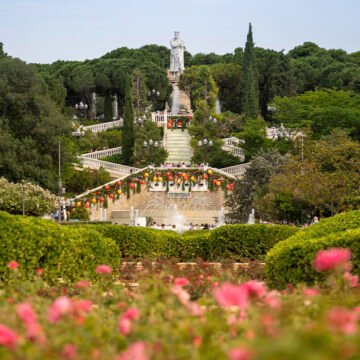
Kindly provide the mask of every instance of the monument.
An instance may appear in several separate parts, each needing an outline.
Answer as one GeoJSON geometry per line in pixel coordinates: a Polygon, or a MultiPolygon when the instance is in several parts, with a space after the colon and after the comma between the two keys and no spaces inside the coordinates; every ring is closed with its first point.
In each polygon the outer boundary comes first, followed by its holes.
{"type": "Polygon", "coordinates": [[[175,76],[176,75],[183,72],[184,70],[184,57],[185,45],[184,41],[180,39],[180,33],[176,31],[175,33],[175,37],[171,40],[170,41],[171,46],[170,59],[170,70],[171,74],[175,76]]]}

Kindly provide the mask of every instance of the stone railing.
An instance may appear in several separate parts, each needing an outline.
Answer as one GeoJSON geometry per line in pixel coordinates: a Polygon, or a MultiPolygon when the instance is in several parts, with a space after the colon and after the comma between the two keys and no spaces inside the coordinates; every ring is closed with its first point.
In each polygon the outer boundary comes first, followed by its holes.
{"type": "MultiPolygon", "coordinates": [[[[75,200],[83,197],[89,194],[97,191],[102,189],[104,186],[108,185],[112,185],[116,183],[117,181],[122,180],[129,176],[130,174],[134,175],[139,174],[143,172],[147,169],[147,167],[142,169],[135,168],[131,168],[124,165],[119,165],[119,166],[127,168],[130,168],[129,173],[122,176],[116,179],[109,182],[98,187],[87,191],[79,195],[78,195],[71,199],[72,201],[76,201],[75,200]],[[131,170],[133,171],[130,172],[130,169],[131,170]]],[[[113,164],[116,165],[118,164],[113,164]]]]}
{"type": "Polygon", "coordinates": [[[106,130],[118,127],[122,127],[123,125],[123,119],[119,119],[111,122],[107,122],[88,126],[84,126],[80,125],[80,126],[76,131],[71,134],[74,136],[80,136],[85,133],[83,132],[90,131],[95,133],[99,132],[106,131],[106,130]]]}
{"type": "Polygon", "coordinates": [[[240,145],[238,144],[243,143],[243,141],[235,137],[231,137],[222,139],[223,140],[225,145],[240,145]]]}
{"type": "Polygon", "coordinates": [[[237,146],[243,142],[239,139],[235,137],[229,137],[231,138],[227,138],[223,139],[224,143],[224,144],[222,147],[223,150],[228,152],[237,157],[242,161],[246,160],[245,159],[245,155],[243,149],[237,146]]]}
{"type": "Polygon", "coordinates": [[[242,176],[245,174],[246,170],[250,165],[250,163],[244,163],[246,164],[242,164],[229,167],[221,169],[222,171],[228,175],[236,176],[242,176]]]}
{"type": "Polygon", "coordinates": [[[122,147],[115,147],[117,148],[113,148],[102,150],[89,153],[82,154],[80,157],[81,158],[95,159],[99,159],[114,155],[123,153],[122,152],[122,147]]]}
{"type": "Polygon", "coordinates": [[[83,157],[79,158],[81,164],[85,167],[93,169],[98,169],[102,167],[103,168],[107,171],[113,176],[127,176],[138,170],[138,168],[130,167],[125,165],[119,164],[114,163],[101,160],[83,157]]]}
{"type": "Polygon", "coordinates": [[[180,117],[184,117],[188,118],[191,114],[172,114],[166,110],[162,112],[152,112],[151,115],[152,121],[158,123],[162,123],[166,124],[170,116],[180,117]]]}

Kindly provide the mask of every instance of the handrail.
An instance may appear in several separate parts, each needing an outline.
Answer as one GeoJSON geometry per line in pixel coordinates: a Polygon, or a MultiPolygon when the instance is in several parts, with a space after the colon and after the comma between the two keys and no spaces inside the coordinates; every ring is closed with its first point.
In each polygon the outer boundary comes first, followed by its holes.
{"type": "Polygon", "coordinates": [[[86,126],[80,125],[78,129],[74,132],[71,134],[74,136],[78,136],[83,134],[87,131],[90,131],[95,133],[105,131],[112,128],[121,127],[123,126],[123,119],[121,118],[117,120],[111,122],[107,122],[91,125],[86,126]]]}
{"type": "Polygon", "coordinates": [[[244,175],[244,172],[245,174],[247,168],[250,166],[250,162],[242,164],[241,164],[225,168],[224,168],[221,170],[227,174],[230,174],[236,176],[244,175]]]}
{"type": "Polygon", "coordinates": [[[95,151],[90,153],[86,153],[79,156],[82,158],[98,159],[117,154],[121,154],[122,152],[122,147],[115,147],[117,148],[112,148],[103,150],[95,151]]]}
{"type": "Polygon", "coordinates": [[[80,163],[85,166],[88,167],[96,169],[103,167],[104,169],[129,175],[134,171],[138,171],[138,168],[128,166],[105,161],[101,160],[88,158],[80,157],[80,163]]]}

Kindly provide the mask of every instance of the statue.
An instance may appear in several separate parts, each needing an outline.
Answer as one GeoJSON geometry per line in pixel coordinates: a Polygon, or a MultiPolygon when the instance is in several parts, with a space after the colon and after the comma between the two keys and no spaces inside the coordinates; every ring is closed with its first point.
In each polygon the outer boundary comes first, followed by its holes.
{"type": "Polygon", "coordinates": [[[174,74],[175,76],[178,72],[182,73],[184,70],[184,57],[185,45],[184,41],[179,38],[180,33],[175,31],[175,35],[174,39],[170,40],[171,47],[170,60],[170,72],[174,74]]]}

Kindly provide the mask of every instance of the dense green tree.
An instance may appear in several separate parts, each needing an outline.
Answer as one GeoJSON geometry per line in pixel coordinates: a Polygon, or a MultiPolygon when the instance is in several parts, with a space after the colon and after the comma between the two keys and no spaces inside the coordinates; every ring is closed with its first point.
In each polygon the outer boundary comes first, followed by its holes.
{"type": "Polygon", "coordinates": [[[277,110],[273,116],[278,123],[282,123],[286,126],[294,128],[310,128],[312,138],[318,138],[323,135],[328,135],[335,128],[343,129],[354,139],[360,140],[360,95],[353,93],[355,92],[340,90],[329,90],[322,90],[312,91],[293,97],[275,98],[274,102],[274,106],[277,110]]]}
{"type": "Polygon", "coordinates": [[[259,114],[259,99],[258,78],[258,74],[256,60],[253,37],[252,28],[251,24],[249,24],[249,30],[246,43],[243,60],[242,73],[243,104],[243,111],[246,118],[256,118],[259,114]]]}
{"type": "Polygon", "coordinates": [[[337,131],[319,140],[310,140],[305,143],[304,156],[300,154],[296,155],[273,176],[269,183],[269,192],[264,196],[258,198],[258,206],[261,210],[264,218],[274,221],[284,220],[304,222],[314,216],[331,216],[342,211],[359,208],[360,204],[359,198],[360,180],[359,174],[360,164],[360,143],[350,140],[342,131],[337,131]]]}
{"type": "Polygon", "coordinates": [[[278,171],[279,171],[280,166],[286,162],[286,158],[277,152],[271,151],[273,152],[263,153],[253,158],[253,159],[243,178],[236,182],[233,192],[229,196],[225,204],[228,210],[226,217],[226,223],[247,223],[250,212],[254,208],[258,214],[258,209],[256,205],[256,200],[268,192],[268,184],[272,175],[278,171]]]}
{"type": "Polygon", "coordinates": [[[134,154],[135,139],[134,126],[134,115],[132,95],[132,85],[130,79],[128,78],[126,83],[127,87],[125,95],[124,106],[124,120],[122,136],[122,155],[124,162],[128,165],[132,163],[134,154]]]}

